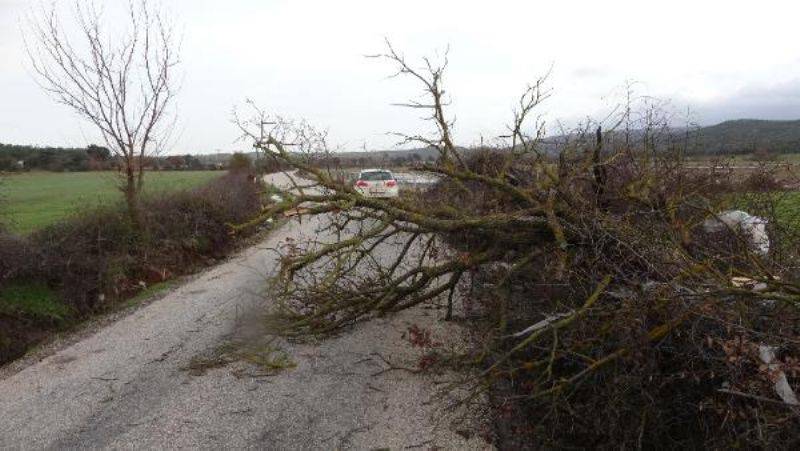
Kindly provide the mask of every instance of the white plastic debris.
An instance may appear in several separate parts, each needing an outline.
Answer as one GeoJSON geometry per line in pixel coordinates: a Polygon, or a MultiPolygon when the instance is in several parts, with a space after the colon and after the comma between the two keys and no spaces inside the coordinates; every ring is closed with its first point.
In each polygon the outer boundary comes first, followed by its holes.
{"type": "Polygon", "coordinates": [[[277,194],[272,194],[270,197],[270,198],[273,202],[278,203],[283,202],[283,197],[277,194]]]}
{"type": "Polygon", "coordinates": [[[774,382],[774,390],[784,403],[795,406],[800,405],[800,402],[792,389],[784,372],[780,369],[780,365],[775,362],[775,347],[764,345],[759,345],[759,356],[762,361],[767,367],[774,382]]]}
{"type": "Polygon", "coordinates": [[[767,220],[757,216],[753,216],[746,212],[739,210],[729,210],[719,213],[716,217],[707,219],[703,224],[704,231],[713,233],[728,230],[738,231],[749,238],[753,247],[762,255],[767,255],[769,251],[770,243],[769,237],[766,230],[767,220]]]}

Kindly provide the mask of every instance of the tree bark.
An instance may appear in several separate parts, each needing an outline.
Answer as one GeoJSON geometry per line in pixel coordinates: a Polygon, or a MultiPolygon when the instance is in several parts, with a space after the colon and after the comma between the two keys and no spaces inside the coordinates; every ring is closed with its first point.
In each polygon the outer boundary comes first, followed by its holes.
{"type": "Polygon", "coordinates": [[[131,165],[127,165],[123,190],[125,197],[128,215],[134,230],[137,233],[141,232],[142,228],[142,224],[138,198],[139,190],[137,186],[137,177],[131,165]]]}

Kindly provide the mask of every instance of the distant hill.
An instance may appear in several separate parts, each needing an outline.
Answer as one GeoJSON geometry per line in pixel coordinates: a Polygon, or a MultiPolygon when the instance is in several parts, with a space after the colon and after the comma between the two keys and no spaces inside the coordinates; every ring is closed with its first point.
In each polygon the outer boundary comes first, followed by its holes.
{"type": "MultiPolygon", "coordinates": [[[[727,121],[713,126],[700,127],[691,133],[696,137],[691,146],[690,153],[701,154],[748,154],[760,149],[776,153],[800,153],[800,120],[784,121],[745,119],[727,121]]],[[[332,156],[350,164],[357,162],[363,165],[396,163],[400,161],[429,161],[438,157],[438,151],[433,148],[416,148],[412,149],[390,150],[348,151],[336,152],[332,156]]],[[[567,136],[549,136],[542,141],[539,148],[546,153],[556,153],[567,139],[567,136]]],[[[226,163],[230,157],[231,153],[196,155],[203,163],[226,163]]],[[[686,129],[676,128],[670,132],[680,138],[685,134],[686,129]]],[[[638,131],[631,131],[634,137],[640,136],[638,131]]],[[[248,152],[247,155],[254,159],[254,152],[248,152]]]]}
{"type": "MultiPolygon", "coordinates": [[[[758,150],[774,153],[800,153],[800,120],[777,121],[773,120],[740,119],[692,130],[693,139],[688,152],[692,154],[711,155],[738,154],[749,154],[758,150]]],[[[0,144],[0,171],[31,169],[58,171],[76,171],[108,168],[103,164],[98,164],[97,158],[92,158],[92,148],[103,150],[106,154],[101,160],[108,162],[112,160],[107,149],[97,146],[85,148],[59,148],[0,144]]],[[[438,157],[438,153],[433,147],[397,150],[344,151],[333,153],[332,157],[338,158],[343,165],[367,167],[377,165],[400,165],[424,161],[431,161],[438,157]]],[[[216,168],[227,165],[232,153],[194,154],[201,165],[216,168]]],[[[576,136],[549,136],[540,143],[540,149],[546,153],[556,153],[569,140],[576,136]]],[[[686,129],[674,128],[669,134],[680,138],[686,133],[686,129]]],[[[633,138],[641,137],[641,131],[631,131],[633,138]]],[[[255,152],[246,152],[247,156],[254,160],[255,152]]],[[[614,134],[605,136],[614,141],[614,134]]],[[[586,138],[592,140],[592,135],[586,138]]]]}
{"type": "MultiPolygon", "coordinates": [[[[691,140],[689,153],[705,155],[750,154],[757,150],[764,150],[774,153],[800,153],[800,120],[784,121],[748,119],[739,119],[725,122],[692,130],[691,135],[696,138],[691,140]]],[[[335,152],[332,156],[339,159],[343,164],[364,166],[386,164],[400,164],[404,162],[429,161],[438,157],[438,151],[433,148],[413,148],[415,149],[389,150],[350,151],[335,152]]],[[[563,147],[565,142],[574,140],[576,136],[556,135],[544,138],[540,144],[540,150],[546,153],[553,154],[563,147]]],[[[231,153],[198,155],[199,159],[204,162],[224,163],[229,159],[231,153]]],[[[686,128],[672,128],[669,133],[682,142],[686,132],[686,128]]],[[[642,131],[634,130],[630,132],[634,140],[641,138],[642,131]]],[[[622,135],[618,134],[605,136],[611,139],[622,135]]],[[[593,135],[586,138],[593,141],[593,135]]],[[[255,156],[251,151],[248,156],[255,156]]]]}
{"type": "MultiPolygon", "coordinates": [[[[740,119],[723,122],[719,124],[691,129],[688,133],[686,128],[678,127],[669,129],[666,134],[660,132],[661,145],[666,145],[670,136],[675,142],[682,143],[685,136],[689,137],[687,153],[699,155],[723,155],[750,154],[756,151],[767,151],[771,153],[800,153],[800,120],[788,120],[784,121],[770,120],[740,119]]],[[[573,142],[580,138],[575,134],[550,136],[542,140],[541,147],[545,152],[553,154],[563,147],[566,142],[573,142]]],[[[620,131],[612,133],[604,132],[604,137],[612,142],[621,142],[625,135],[620,131]]],[[[641,140],[645,133],[641,130],[631,130],[627,136],[635,142],[641,140]]],[[[593,143],[593,134],[582,138],[593,143]]]]}
{"type": "Polygon", "coordinates": [[[703,127],[698,131],[700,152],[711,154],[730,154],[751,153],[756,150],[762,149],[777,153],[789,153],[800,152],[800,120],[784,121],[745,119],[727,121],[713,126],[703,127]]]}

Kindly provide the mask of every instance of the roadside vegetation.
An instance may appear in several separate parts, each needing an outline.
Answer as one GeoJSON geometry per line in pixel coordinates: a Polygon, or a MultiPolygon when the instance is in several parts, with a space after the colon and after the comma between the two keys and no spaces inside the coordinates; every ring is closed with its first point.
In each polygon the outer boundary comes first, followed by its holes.
{"type": "Polygon", "coordinates": [[[120,196],[115,201],[92,207],[88,207],[24,236],[0,230],[0,364],[18,357],[33,345],[55,332],[67,328],[95,315],[109,311],[127,300],[139,298],[169,285],[172,279],[206,266],[229,254],[247,234],[230,234],[231,224],[246,222],[259,213],[265,202],[264,188],[249,171],[235,171],[211,178],[202,173],[183,181],[195,187],[161,191],[142,198],[141,228],[134,227],[120,196]]]}
{"type": "Polygon", "coordinates": [[[700,170],[687,164],[687,140],[672,133],[666,116],[646,98],[621,107],[622,114],[569,132],[556,153],[541,151],[542,124],[532,118],[549,95],[543,78],[525,88],[503,136],[495,144],[466,152],[457,147],[443,83],[447,61],[411,64],[390,46],[379,58],[390,63],[398,75],[415,79],[427,96],[404,104],[426,115],[435,133],[401,135],[401,141],[436,148],[438,160],[419,163],[416,168],[442,177],[433,190],[395,199],[364,198],[320,161],[331,158],[324,135],[309,125],[256,110],[252,120],[239,123],[244,133],[272,158],[296,168],[320,190],[304,189],[238,228],[242,230],[287,211],[320,216],[327,230],[340,236],[336,242],[292,243],[284,249],[281,271],[271,285],[279,306],[270,313],[271,324],[282,324],[281,334],[293,337],[325,336],[367,319],[427,304],[442,307],[442,319],[463,321],[473,333],[472,350],[454,355],[435,348],[419,362],[419,370],[461,369],[465,377],[453,386],[465,389],[462,405],[484,398],[493,406],[495,429],[486,436],[502,448],[797,448],[800,404],[792,388],[800,387],[800,231],[795,225],[797,175],[764,168],[746,174],[714,168],[700,170]],[[735,205],[766,221],[770,243],[767,251],[741,225],[719,227],[718,216],[735,205]],[[388,261],[374,250],[382,243],[391,241],[397,250],[388,261]],[[264,123],[276,124],[268,135],[256,130],[264,123]]]}
{"type": "MultiPolygon", "coordinates": [[[[93,126],[104,145],[90,145],[85,149],[38,148],[29,146],[0,145],[0,171],[4,171],[0,232],[0,365],[24,354],[30,347],[58,331],[169,286],[171,279],[208,265],[228,255],[247,234],[231,234],[231,225],[246,222],[259,214],[268,197],[248,157],[232,159],[229,173],[190,171],[204,166],[196,156],[161,156],[169,145],[176,116],[174,105],[176,92],[175,79],[179,56],[169,18],[149,1],[128,3],[127,24],[109,26],[99,4],[75,2],[69,24],[62,21],[62,10],[56,5],[41,5],[30,14],[27,47],[34,77],[53,99],[93,126]],[[174,171],[154,173],[153,169],[170,169],[174,171]],[[94,171],[52,173],[43,171],[94,171]]],[[[223,166],[218,160],[211,165],[217,170],[223,166]]]]}

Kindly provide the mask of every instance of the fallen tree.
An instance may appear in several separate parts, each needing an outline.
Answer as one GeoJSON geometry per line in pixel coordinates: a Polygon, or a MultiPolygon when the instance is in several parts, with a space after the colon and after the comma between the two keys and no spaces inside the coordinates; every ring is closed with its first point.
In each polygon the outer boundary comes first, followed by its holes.
{"type": "Polygon", "coordinates": [[[424,112],[436,131],[430,135],[399,135],[402,143],[420,143],[438,149],[439,161],[416,168],[442,177],[433,190],[392,199],[375,199],[359,195],[342,176],[318,163],[331,155],[323,135],[304,122],[296,123],[257,110],[253,121],[238,121],[242,130],[265,154],[302,172],[286,199],[240,229],[289,211],[317,220],[334,239],[292,243],[283,250],[281,271],[273,286],[284,324],[281,333],[294,336],[327,334],[370,317],[399,311],[424,303],[445,302],[445,319],[466,311],[477,329],[475,352],[445,360],[479,369],[465,382],[473,395],[489,391],[500,415],[509,415],[497,434],[521,438],[514,446],[630,446],[645,447],[712,446],[789,446],[797,441],[798,410],[792,390],[800,373],[797,324],[799,298],[797,225],[775,213],[773,206],[783,192],[771,173],[738,182],[730,170],[697,171],[684,164],[685,139],[674,135],[656,110],[645,111],[638,123],[629,109],[608,128],[641,131],[633,137],[613,132],[614,140],[592,125],[575,132],[557,155],[541,151],[541,124],[529,119],[548,94],[542,78],[524,90],[508,130],[496,146],[463,152],[455,146],[443,83],[446,66],[426,59],[418,70],[390,46],[380,57],[422,85],[427,98],[402,105],[424,112]],[[741,231],[730,227],[709,232],[701,224],[744,201],[768,222],[772,246],[766,256],[741,231]],[[275,123],[270,133],[260,133],[264,123],[275,123]],[[377,252],[390,245],[392,252],[377,252]]]}

